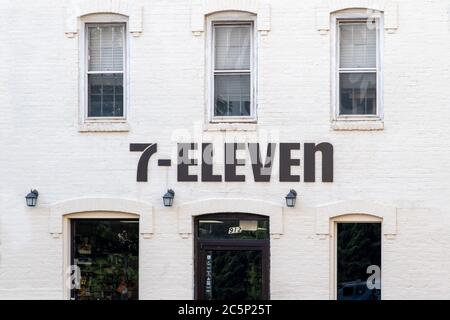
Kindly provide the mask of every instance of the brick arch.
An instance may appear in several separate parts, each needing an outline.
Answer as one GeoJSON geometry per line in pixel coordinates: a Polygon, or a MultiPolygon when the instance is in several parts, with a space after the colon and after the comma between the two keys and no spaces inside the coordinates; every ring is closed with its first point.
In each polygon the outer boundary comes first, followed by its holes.
{"type": "Polygon", "coordinates": [[[68,37],[72,37],[78,33],[78,21],[81,17],[92,14],[110,13],[123,15],[129,17],[129,32],[135,36],[139,36],[142,32],[142,7],[139,1],[135,0],[82,0],[80,1],[72,1],[71,5],[65,8],[65,33],[68,37]]]}
{"type": "Polygon", "coordinates": [[[329,4],[329,11],[332,12],[355,8],[367,9],[371,10],[384,11],[386,6],[386,1],[384,0],[341,0],[337,1],[330,1],[329,4]]]}
{"type": "Polygon", "coordinates": [[[330,15],[336,12],[351,9],[365,9],[383,12],[384,16],[384,27],[389,33],[393,33],[398,27],[398,5],[396,1],[392,0],[323,0],[321,4],[316,9],[316,29],[322,34],[327,34],[330,29],[330,15]]]}
{"type": "Polygon", "coordinates": [[[56,203],[50,206],[49,225],[49,233],[53,235],[53,237],[57,238],[63,233],[63,220],[65,216],[76,213],[104,212],[113,213],[122,213],[133,214],[139,217],[140,222],[139,225],[140,233],[144,235],[144,237],[150,237],[153,232],[153,208],[151,204],[145,202],[127,199],[107,198],[80,198],[76,199],[72,199],[56,203]]]}
{"type": "Polygon", "coordinates": [[[193,231],[193,217],[207,214],[224,213],[234,213],[255,214],[269,217],[270,225],[270,233],[274,238],[278,238],[283,232],[283,206],[273,203],[259,200],[218,198],[219,199],[210,199],[190,202],[182,204],[177,208],[178,213],[178,232],[183,238],[187,238],[193,231]]]}
{"type": "Polygon", "coordinates": [[[204,32],[205,16],[218,12],[231,11],[238,11],[251,13],[257,15],[257,31],[266,32],[270,31],[270,5],[267,0],[191,0],[191,30],[196,36],[204,32]]]}
{"type": "Polygon", "coordinates": [[[375,220],[381,220],[383,224],[383,232],[386,236],[391,237],[395,236],[397,233],[397,208],[395,207],[372,202],[357,200],[353,200],[349,201],[340,201],[323,205],[317,207],[315,215],[316,217],[315,231],[318,236],[328,236],[330,233],[330,224],[332,220],[340,217],[356,215],[362,215],[375,220]]]}

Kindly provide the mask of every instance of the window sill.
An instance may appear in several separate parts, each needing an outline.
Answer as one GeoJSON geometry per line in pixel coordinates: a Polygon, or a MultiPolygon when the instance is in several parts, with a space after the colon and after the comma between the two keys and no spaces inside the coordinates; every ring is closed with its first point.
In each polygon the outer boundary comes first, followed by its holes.
{"type": "Polygon", "coordinates": [[[206,131],[256,131],[257,129],[257,124],[255,123],[208,123],[204,125],[203,130],[206,131]]]}
{"type": "Polygon", "coordinates": [[[129,124],[125,122],[85,122],[87,123],[80,124],[78,130],[80,132],[127,132],[131,129],[130,128],[129,124]]]}
{"type": "Polygon", "coordinates": [[[332,129],[338,131],[377,131],[384,130],[384,122],[379,119],[374,120],[334,120],[331,125],[332,129]]]}

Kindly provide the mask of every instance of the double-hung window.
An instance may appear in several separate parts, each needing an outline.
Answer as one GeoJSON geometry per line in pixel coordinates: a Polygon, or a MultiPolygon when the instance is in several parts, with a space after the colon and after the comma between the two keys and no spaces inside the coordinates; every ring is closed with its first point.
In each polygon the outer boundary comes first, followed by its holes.
{"type": "Polygon", "coordinates": [[[335,111],[336,118],[357,119],[381,119],[381,96],[380,92],[381,88],[380,83],[381,76],[380,57],[380,18],[341,18],[336,20],[336,36],[337,40],[336,47],[336,82],[335,86],[336,90],[335,111]]]}
{"type": "Polygon", "coordinates": [[[86,104],[87,108],[86,113],[86,118],[94,120],[98,119],[102,120],[107,119],[125,119],[124,87],[125,79],[125,23],[105,23],[95,24],[87,23],[86,28],[86,84],[87,90],[86,104]]]}
{"type": "Polygon", "coordinates": [[[253,21],[247,21],[227,22],[221,21],[212,23],[212,99],[213,103],[212,110],[212,120],[220,121],[247,120],[254,118],[254,70],[254,56],[253,52],[254,44],[254,26],[253,21]]]}

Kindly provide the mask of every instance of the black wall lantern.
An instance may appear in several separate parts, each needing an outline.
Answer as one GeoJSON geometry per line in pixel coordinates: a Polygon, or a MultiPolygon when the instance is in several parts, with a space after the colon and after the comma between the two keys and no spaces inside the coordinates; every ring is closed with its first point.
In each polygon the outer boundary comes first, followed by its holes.
{"type": "Polygon", "coordinates": [[[30,191],[31,192],[27,194],[25,198],[26,198],[26,202],[27,206],[31,207],[35,207],[37,202],[37,199],[39,194],[37,190],[34,189],[30,191]]]}
{"type": "Polygon", "coordinates": [[[297,192],[293,189],[291,189],[289,193],[286,195],[285,200],[286,198],[286,203],[287,207],[294,207],[296,202],[297,192]]]}
{"type": "Polygon", "coordinates": [[[164,193],[163,200],[164,206],[169,207],[171,207],[173,202],[174,194],[175,194],[173,190],[169,188],[165,195],[164,193]]]}

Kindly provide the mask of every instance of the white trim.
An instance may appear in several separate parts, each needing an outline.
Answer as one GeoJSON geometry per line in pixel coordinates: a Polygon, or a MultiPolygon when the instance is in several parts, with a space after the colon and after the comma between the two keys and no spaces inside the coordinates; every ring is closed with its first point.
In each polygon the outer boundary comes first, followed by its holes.
{"type": "Polygon", "coordinates": [[[140,232],[144,238],[150,238],[153,233],[153,208],[151,204],[135,200],[111,198],[77,198],[56,203],[50,206],[49,225],[49,233],[55,238],[59,238],[63,231],[63,219],[65,215],[77,213],[90,213],[94,212],[113,213],[125,213],[138,215],[140,220],[140,232]]]}
{"type": "Polygon", "coordinates": [[[383,12],[385,21],[384,28],[389,34],[394,33],[399,28],[398,9],[398,2],[394,0],[321,0],[319,4],[316,8],[316,28],[320,35],[327,35],[330,30],[330,15],[343,10],[352,9],[358,9],[373,10],[383,12]]]}
{"type": "Polygon", "coordinates": [[[379,12],[373,12],[369,15],[365,9],[355,9],[337,12],[331,16],[331,35],[332,37],[331,46],[331,114],[332,128],[337,130],[382,130],[384,125],[375,126],[377,129],[373,129],[371,125],[366,126],[336,125],[337,122],[358,121],[360,125],[364,123],[360,121],[370,122],[369,121],[383,122],[384,118],[384,102],[383,98],[384,94],[383,85],[383,63],[384,37],[382,32],[384,23],[383,14],[379,12]],[[377,25],[376,64],[376,68],[364,69],[347,69],[351,72],[365,71],[370,72],[376,72],[377,83],[376,84],[376,115],[340,115],[339,88],[339,30],[338,25],[340,20],[347,20],[349,19],[358,20],[375,19],[377,25]]]}
{"type": "Polygon", "coordinates": [[[216,13],[230,11],[237,11],[251,13],[258,16],[258,22],[255,29],[265,36],[271,29],[271,8],[268,0],[232,0],[234,1],[226,0],[191,0],[190,8],[191,10],[191,14],[190,21],[192,34],[195,36],[201,36],[205,30],[205,16],[216,13]]]}
{"type": "Polygon", "coordinates": [[[331,126],[332,129],[338,131],[375,131],[384,130],[384,121],[377,121],[354,118],[354,119],[347,120],[341,119],[337,121],[332,121],[331,126]]]}
{"type": "MultiPolygon", "coordinates": [[[[257,39],[258,35],[256,29],[257,17],[253,14],[242,12],[234,12],[222,12],[208,16],[206,20],[207,28],[205,52],[206,52],[206,84],[205,88],[206,106],[206,123],[253,123],[257,122],[257,72],[258,68],[257,49],[257,39]],[[214,116],[214,75],[219,72],[214,69],[214,25],[221,23],[235,25],[249,23],[252,29],[251,38],[251,46],[250,69],[244,71],[250,74],[250,101],[250,116],[228,116],[222,117],[214,116]]],[[[237,72],[240,70],[230,70],[223,73],[230,73],[237,72]]]]}
{"type": "Polygon", "coordinates": [[[182,238],[187,238],[193,233],[193,217],[204,214],[225,213],[243,213],[264,215],[269,217],[270,227],[270,233],[273,238],[277,238],[284,233],[283,228],[283,207],[274,203],[264,201],[234,198],[217,198],[184,203],[177,207],[178,223],[178,231],[182,238]]]}
{"type": "MultiPolygon", "coordinates": [[[[106,198],[78,198],[55,203],[49,207],[49,232],[53,238],[58,239],[63,235],[63,262],[62,267],[63,275],[62,279],[63,299],[70,299],[70,291],[67,285],[66,279],[66,274],[70,261],[70,219],[77,218],[87,218],[85,219],[100,218],[106,219],[113,218],[139,218],[139,231],[143,239],[151,238],[153,231],[153,208],[151,204],[139,201],[126,199],[106,198]]],[[[142,290],[141,282],[139,285],[139,296],[141,296],[142,290]]],[[[139,256],[141,256],[141,246],[139,246],[139,256]]]]}
{"type": "Polygon", "coordinates": [[[130,131],[130,126],[128,123],[121,121],[112,121],[114,120],[107,122],[87,122],[79,125],[78,127],[78,131],[81,132],[126,132],[130,131]]]}
{"type": "Polygon", "coordinates": [[[83,17],[94,14],[117,14],[127,16],[129,19],[129,26],[128,31],[135,37],[140,36],[143,31],[143,21],[142,23],[143,8],[141,0],[78,0],[76,1],[71,1],[70,5],[64,8],[65,14],[65,26],[64,31],[67,37],[72,38],[79,32],[78,20],[83,17]]]}
{"type": "Polygon", "coordinates": [[[209,132],[218,131],[257,131],[257,124],[255,123],[250,123],[246,122],[248,123],[208,123],[204,124],[203,129],[203,131],[211,131],[209,132]]]}
{"type": "Polygon", "coordinates": [[[392,206],[361,200],[350,200],[348,201],[340,201],[322,205],[317,207],[315,215],[316,219],[315,230],[316,234],[322,239],[324,239],[332,233],[330,221],[341,216],[352,215],[357,214],[370,216],[382,219],[383,223],[383,234],[389,239],[393,239],[397,232],[397,208],[392,206]]]}
{"type": "Polygon", "coordinates": [[[96,23],[88,22],[84,21],[84,26],[85,48],[84,52],[85,76],[85,93],[84,122],[108,122],[112,120],[126,121],[127,117],[127,104],[128,92],[127,87],[128,83],[127,79],[128,71],[127,65],[128,57],[127,51],[128,49],[126,32],[127,26],[126,22],[113,22],[115,23],[108,22],[96,23]],[[118,71],[89,71],[88,50],[89,50],[88,39],[86,35],[88,34],[88,28],[92,26],[100,26],[98,25],[107,26],[123,26],[124,29],[122,34],[123,38],[122,69],[124,70],[118,71]],[[88,80],[89,74],[107,74],[110,73],[121,73],[123,78],[123,115],[115,117],[89,117],[88,112],[89,99],[88,90],[89,92],[88,85],[89,85],[88,80]]]}
{"type": "Polygon", "coordinates": [[[130,75],[129,71],[130,63],[130,38],[128,34],[128,19],[126,16],[114,14],[97,14],[83,17],[80,20],[80,29],[84,31],[80,33],[79,54],[79,90],[80,94],[79,99],[79,132],[102,131],[126,131],[123,125],[118,127],[117,125],[106,130],[103,125],[103,130],[98,130],[97,126],[87,125],[96,123],[107,124],[118,124],[116,123],[126,124],[128,120],[129,108],[130,75]],[[124,52],[123,57],[124,61],[123,66],[123,117],[88,117],[88,89],[87,72],[88,68],[87,63],[88,50],[87,39],[87,24],[124,24],[124,52]]]}

